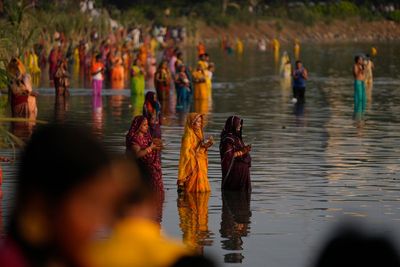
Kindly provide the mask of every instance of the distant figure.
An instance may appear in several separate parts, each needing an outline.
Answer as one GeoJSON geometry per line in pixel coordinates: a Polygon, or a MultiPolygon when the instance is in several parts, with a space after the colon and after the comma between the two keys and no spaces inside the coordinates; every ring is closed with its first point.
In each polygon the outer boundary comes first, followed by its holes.
{"type": "Polygon", "coordinates": [[[204,67],[204,65],[199,63],[196,69],[192,74],[193,81],[194,85],[194,99],[209,99],[209,89],[207,85],[207,77],[208,79],[206,72],[207,71],[204,67]]]}
{"type": "Polygon", "coordinates": [[[308,78],[308,73],[307,69],[304,68],[302,63],[299,59],[295,64],[295,68],[292,75],[293,77],[293,101],[294,103],[299,102],[303,103],[305,100],[306,81],[308,78]]]}
{"type": "Polygon", "coordinates": [[[93,95],[98,95],[99,97],[102,93],[102,89],[104,77],[104,65],[101,60],[101,56],[99,53],[95,58],[94,62],[93,62],[91,67],[92,83],[93,95]]]}
{"type": "Polygon", "coordinates": [[[373,76],[374,64],[369,54],[366,54],[366,57],[364,61],[365,73],[365,82],[367,86],[372,86],[373,82],[373,76]]]}
{"type": "Polygon", "coordinates": [[[131,68],[131,91],[132,95],[139,95],[143,96],[144,95],[145,87],[145,71],[139,59],[135,59],[133,64],[131,68]]]}
{"type": "Polygon", "coordinates": [[[372,47],[371,50],[371,55],[372,57],[376,57],[378,53],[378,51],[376,47],[372,47]]]}
{"type": "Polygon", "coordinates": [[[0,266],[88,266],[86,251],[89,247],[91,241],[102,227],[107,227],[107,220],[112,207],[115,203],[115,180],[110,178],[110,159],[105,149],[97,142],[95,137],[86,131],[68,126],[62,125],[49,124],[37,128],[22,152],[17,176],[15,202],[9,220],[9,224],[5,239],[0,243],[0,266]],[[48,164],[44,169],[43,162],[48,164]]]}
{"type": "Polygon", "coordinates": [[[149,127],[150,133],[153,138],[157,138],[161,139],[161,105],[157,99],[156,93],[152,92],[147,92],[145,97],[145,101],[143,105],[143,116],[147,118],[149,125],[149,127]]]}
{"type": "Polygon", "coordinates": [[[295,39],[294,50],[294,54],[295,60],[299,60],[300,56],[300,41],[297,39],[295,39]]]}
{"type": "Polygon", "coordinates": [[[178,72],[177,73],[175,79],[175,84],[177,95],[177,107],[181,108],[188,102],[191,90],[190,87],[190,81],[187,75],[187,73],[186,66],[182,64],[177,67],[178,72]]]}
{"type": "Polygon", "coordinates": [[[69,81],[70,75],[68,71],[67,61],[65,59],[63,60],[59,60],[58,64],[57,69],[54,76],[54,83],[56,94],[56,96],[68,96],[69,94],[70,80],[69,81]]]}
{"type": "Polygon", "coordinates": [[[244,46],[242,41],[238,36],[236,39],[236,51],[238,55],[242,55],[244,51],[244,46]]]}
{"type": "Polygon", "coordinates": [[[203,42],[200,41],[198,44],[197,48],[198,54],[198,56],[202,55],[206,53],[206,48],[203,42]]]}
{"type": "Polygon", "coordinates": [[[225,126],[221,134],[220,151],[222,174],[222,189],[226,190],[245,191],[251,192],[250,170],[251,164],[251,158],[250,156],[251,146],[244,143],[242,137],[243,120],[236,116],[230,116],[226,121],[225,126]]]}
{"type": "Polygon", "coordinates": [[[7,71],[10,76],[9,91],[11,106],[12,117],[27,118],[33,120],[35,120],[37,116],[37,106],[36,99],[37,93],[33,91],[32,87],[31,78],[29,74],[26,71],[25,67],[19,59],[13,57],[7,67],[7,71]]]}
{"type": "Polygon", "coordinates": [[[196,113],[189,113],[187,117],[184,133],[181,144],[178,178],[178,191],[195,192],[207,192],[211,191],[208,179],[208,148],[213,145],[213,140],[211,137],[205,140],[203,131],[204,125],[204,120],[203,115],[196,113]]]}
{"type": "Polygon", "coordinates": [[[379,266],[390,267],[400,267],[400,259],[396,248],[392,242],[383,236],[376,236],[364,233],[357,229],[352,229],[350,228],[342,230],[331,239],[323,248],[314,265],[314,267],[336,267],[340,266],[349,267],[361,266],[364,267],[375,267],[379,266]]]}
{"type": "Polygon", "coordinates": [[[258,47],[259,51],[263,52],[266,51],[266,43],[264,39],[260,39],[258,43],[258,47]]]}
{"type": "Polygon", "coordinates": [[[365,70],[364,61],[362,57],[360,56],[356,56],[355,59],[355,63],[353,67],[354,85],[354,111],[357,113],[365,111],[366,105],[366,100],[365,79],[365,70]]]}
{"type": "Polygon", "coordinates": [[[171,75],[168,68],[168,62],[166,61],[162,61],[158,67],[158,68],[155,74],[155,87],[157,92],[157,96],[160,101],[163,101],[169,99],[170,90],[171,84],[171,75]]]}
{"type": "MultiPolygon", "coordinates": [[[[289,65],[290,63],[290,58],[287,52],[285,51],[284,50],[282,57],[281,56],[280,69],[280,73],[282,77],[285,77],[285,70],[287,62],[289,61],[289,65]]],[[[289,76],[291,75],[291,71],[290,70],[289,76]]]]}

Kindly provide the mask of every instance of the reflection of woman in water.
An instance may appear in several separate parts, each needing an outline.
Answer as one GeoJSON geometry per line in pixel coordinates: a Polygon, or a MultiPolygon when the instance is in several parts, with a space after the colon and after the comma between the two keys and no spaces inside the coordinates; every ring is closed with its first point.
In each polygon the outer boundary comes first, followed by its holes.
{"type": "Polygon", "coordinates": [[[177,202],[180,221],[179,227],[181,228],[183,235],[183,241],[188,247],[198,251],[200,253],[202,253],[204,245],[211,245],[212,241],[210,238],[211,234],[208,228],[208,201],[210,196],[210,192],[198,193],[180,193],[177,202]]]}
{"type": "MultiPolygon", "coordinates": [[[[242,237],[246,237],[249,232],[249,227],[251,215],[250,206],[250,199],[251,197],[249,192],[236,192],[222,191],[222,216],[220,233],[222,238],[226,238],[222,242],[222,248],[229,251],[238,250],[243,250],[243,244],[242,237]]],[[[243,256],[241,253],[229,253],[224,256],[224,261],[232,263],[234,262],[238,263],[242,262],[243,256]]]]}
{"type": "Polygon", "coordinates": [[[249,152],[251,151],[251,146],[246,146],[242,139],[242,131],[243,121],[237,116],[232,116],[227,119],[224,129],[221,134],[220,152],[222,173],[222,189],[228,190],[251,191],[250,171],[251,159],[249,152]]]}

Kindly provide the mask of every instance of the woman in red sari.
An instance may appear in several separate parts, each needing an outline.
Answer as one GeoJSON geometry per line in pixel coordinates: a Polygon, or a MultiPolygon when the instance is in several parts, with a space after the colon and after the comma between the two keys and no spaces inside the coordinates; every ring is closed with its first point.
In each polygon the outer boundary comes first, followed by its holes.
{"type": "Polygon", "coordinates": [[[236,116],[232,116],[227,119],[224,129],[221,134],[220,152],[222,173],[222,189],[238,191],[251,191],[250,171],[251,163],[251,158],[249,153],[251,150],[251,146],[245,145],[242,139],[242,132],[243,120],[236,116]]]}
{"type": "Polygon", "coordinates": [[[155,74],[155,85],[157,93],[158,98],[162,101],[169,98],[171,82],[171,75],[168,69],[168,65],[167,61],[162,61],[157,70],[155,74]]]}
{"type": "Polygon", "coordinates": [[[164,188],[163,186],[161,164],[160,154],[159,152],[161,149],[161,143],[159,139],[153,139],[150,133],[149,128],[148,120],[143,116],[136,116],[133,120],[129,131],[126,137],[126,147],[127,151],[133,153],[138,158],[140,163],[144,166],[151,175],[154,188],[157,192],[163,192],[164,188]]]}

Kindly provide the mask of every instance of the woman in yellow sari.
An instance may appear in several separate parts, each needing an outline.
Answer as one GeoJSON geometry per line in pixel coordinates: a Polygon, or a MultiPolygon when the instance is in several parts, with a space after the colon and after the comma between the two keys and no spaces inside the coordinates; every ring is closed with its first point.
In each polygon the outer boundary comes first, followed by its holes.
{"type": "Polygon", "coordinates": [[[198,64],[197,68],[196,69],[192,74],[192,76],[194,84],[194,99],[208,99],[209,97],[209,89],[207,83],[207,79],[206,68],[205,70],[202,64],[198,64]]]}
{"type": "Polygon", "coordinates": [[[207,152],[209,147],[213,146],[213,141],[211,137],[204,141],[203,126],[204,128],[204,119],[202,114],[194,113],[188,113],[184,134],[182,140],[179,165],[178,182],[178,190],[189,192],[207,192],[211,191],[208,179],[208,157],[207,152]]]}

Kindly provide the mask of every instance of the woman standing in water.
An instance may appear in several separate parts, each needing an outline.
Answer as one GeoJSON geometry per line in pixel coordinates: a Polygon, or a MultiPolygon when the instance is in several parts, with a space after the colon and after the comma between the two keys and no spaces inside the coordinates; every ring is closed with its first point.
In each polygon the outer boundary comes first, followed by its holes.
{"type": "Polygon", "coordinates": [[[57,69],[54,76],[54,82],[56,94],[56,96],[69,96],[69,89],[70,83],[69,78],[70,76],[67,68],[67,62],[64,58],[63,60],[59,60],[58,64],[57,69]]]}
{"type": "Polygon", "coordinates": [[[167,61],[163,60],[160,64],[155,74],[155,85],[158,97],[161,101],[165,101],[164,100],[169,98],[170,89],[171,83],[171,75],[168,69],[168,65],[167,61]]]}
{"type": "Polygon", "coordinates": [[[151,174],[153,187],[156,191],[160,192],[164,191],[163,186],[161,164],[160,153],[158,153],[162,147],[161,140],[157,139],[153,139],[150,133],[148,120],[143,116],[136,116],[133,120],[129,131],[126,137],[126,147],[127,151],[133,153],[139,160],[139,161],[147,170],[151,174]]]}
{"type": "Polygon", "coordinates": [[[197,68],[196,69],[192,74],[194,85],[194,99],[208,99],[209,97],[209,90],[207,84],[207,78],[206,71],[204,68],[203,64],[198,64],[197,68]]]}
{"type": "Polygon", "coordinates": [[[245,145],[242,139],[242,132],[243,120],[236,116],[232,116],[227,119],[224,129],[221,134],[220,152],[222,173],[222,189],[229,190],[251,191],[250,171],[251,163],[251,158],[249,153],[251,150],[251,145],[245,145]]]}
{"type": "Polygon", "coordinates": [[[144,69],[141,64],[141,61],[138,59],[136,59],[131,69],[131,77],[132,75],[131,85],[132,95],[144,95],[145,85],[145,73],[144,69]]]}
{"type": "Polygon", "coordinates": [[[143,107],[143,116],[147,118],[149,125],[149,127],[150,133],[153,138],[157,138],[161,139],[160,117],[161,115],[161,106],[157,99],[156,93],[152,92],[147,92],[145,97],[145,101],[143,107]]]}
{"type": "Polygon", "coordinates": [[[182,140],[180,155],[178,179],[178,190],[183,190],[187,192],[207,192],[211,191],[208,179],[208,157],[207,152],[209,147],[213,146],[213,140],[210,136],[205,142],[203,133],[204,123],[204,117],[202,114],[194,113],[189,113],[187,117],[184,133],[182,140]]]}

